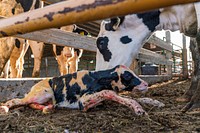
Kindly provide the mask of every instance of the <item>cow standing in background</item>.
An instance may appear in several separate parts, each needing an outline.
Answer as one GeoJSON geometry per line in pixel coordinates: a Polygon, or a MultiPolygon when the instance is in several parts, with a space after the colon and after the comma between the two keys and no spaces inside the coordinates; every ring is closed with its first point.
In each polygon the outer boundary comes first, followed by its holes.
{"type": "Polygon", "coordinates": [[[143,45],[152,34],[155,30],[169,30],[174,31],[179,30],[186,35],[192,37],[190,45],[194,62],[195,63],[194,76],[192,79],[191,85],[187,92],[180,98],[176,100],[180,101],[189,102],[182,110],[184,112],[190,109],[200,108],[200,82],[200,53],[199,49],[200,47],[200,31],[198,23],[200,24],[198,18],[200,19],[198,15],[200,8],[200,3],[192,3],[194,4],[189,4],[173,6],[152,11],[124,16],[113,18],[109,21],[102,21],[100,31],[97,40],[97,46],[98,48],[97,53],[96,70],[106,69],[111,68],[119,64],[130,66],[132,60],[136,57],[143,45]]]}
{"type": "MultiPolygon", "coordinates": [[[[78,68],[78,63],[82,55],[83,51],[82,49],[78,49],[70,47],[64,46],[59,46],[53,45],[53,49],[55,57],[58,63],[60,74],[63,75],[71,73],[77,72],[78,68]],[[59,51],[56,49],[60,48],[62,49],[60,53],[56,52],[59,51]]],[[[64,26],[60,28],[62,30],[67,32],[71,32],[76,33],[81,35],[85,35],[87,36],[90,34],[87,31],[81,28],[76,26],[77,25],[70,25],[68,26],[64,26]]]]}
{"type": "MultiPolygon", "coordinates": [[[[5,66],[9,67],[10,66],[10,75],[11,78],[21,78],[22,76],[23,69],[24,59],[25,54],[29,46],[30,45],[26,43],[24,39],[21,39],[13,37],[7,37],[5,38],[1,38],[0,41],[0,72],[1,74],[5,66]],[[6,65],[9,59],[10,59],[10,64],[11,65],[8,64],[6,65]]],[[[4,0],[0,1],[0,16],[4,17],[8,17],[25,12],[38,8],[42,7],[44,5],[38,0],[4,0]]],[[[9,68],[6,68],[5,69],[8,71],[4,71],[4,74],[7,78],[8,76],[8,72],[9,68]]],[[[38,45],[37,48],[39,47],[38,45]]]]}

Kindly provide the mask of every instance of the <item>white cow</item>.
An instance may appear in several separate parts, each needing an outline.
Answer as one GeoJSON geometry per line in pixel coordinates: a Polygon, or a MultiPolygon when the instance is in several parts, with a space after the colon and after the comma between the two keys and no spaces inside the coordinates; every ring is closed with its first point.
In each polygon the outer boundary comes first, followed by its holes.
{"type": "MultiPolygon", "coordinates": [[[[125,16],[113,18],[109,21],[102,21],[100,31],[96,42],[98,50],[97,49],[96,64],[96,70],[99,70],[111,68],[114,66],[121,64],[128,66],[130,66],[133,59],[135,59],[140,50],[144,44],[154,31],[161,30],[169,30],[174,31],[178,30],[188,36],[195,38],[198,34],[198,30],[197,15],[196,11],[195,6],[200,5],[200,3],[196,4],[190,4],[173,6],[152,11],[143,13],[133,14],[125,16]]],[[[182,110],[186,112],[189,108],[193,108],[200,107],[200,101],[195,91],[198,91],[197,84],[199,79],[197,75],[200,75],[200,70],[197,69],[190,88],[185,94],[182,98],[178,99],[180,101],[190,101],[190,103],[182,110]]],[[[194,61],[199,65],[195,67],[200,68],[200,62],[194,61]]],[[[194,39],[192,45],[194,47],[196,40],[194,39]]],[[[196,58],[197,60],[200,59],[200,55],[197,59],[197,55],[196,58]]]]}

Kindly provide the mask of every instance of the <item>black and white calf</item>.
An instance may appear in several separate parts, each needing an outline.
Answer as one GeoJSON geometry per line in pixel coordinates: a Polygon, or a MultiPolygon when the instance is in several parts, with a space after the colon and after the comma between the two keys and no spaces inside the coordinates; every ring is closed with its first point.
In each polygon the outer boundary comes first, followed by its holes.
{"type": "MultiPolygon", "coordinates": [[[[111,68],[116,65],[121,64],[128,66],[132,63],[132,60],[136,58],[136,56],[139,52],[143,45],[152,34],[154,31],[161,30],[169,30],[174,31],[178,30],[188,36],[195,38],[199,35],[198,32],[199,22],[198,24],[197,18],[199,17],[198,12],[195,12],[200,10],[200,2],[191,4],[173,6],[152,11],[143,13],[133,14],[116,18],[113,18],[109,21],[102,21],[100,31],[96,42],[98,50],[97,49],[96,64],[96,70],[101,70],[111,68]]],[[[190,101],[195,93],[197,87],[191,86],[182,99],[178,99],[181,101],[190,101]]],[[[197,84],[198,78],[196,75],[192,83],[197,84]]],[[[200,64],[195,69],[200,69],[200,64]]],[[[199,73],[200,76],[200,72],[195,72],[199,73]]]]}
{"type": "MultiPolygon", "coordinates": [[[[46,113],[53,108],[56,107],[80,109],[80,110],[87,111],[88,109],[93,107],[104,100],[111,100],[117,102],[126,106],[134,110],[137,115],[145,114],[145,112],[142,108],[139,103],[132,99],[123,97],[118,95],[117,93],[123,91],[132,91],[137,90],[142,91],[147,91],[148,84],[144,81],[138,77],[127,67],[122,65],[119,65],[113,68],[101,71],[90,71],[82,70],[84,71],[79,71],[75,73],[43,80],[34,85],[31,90],[24,98],[20,99],[13,99],[8,101],[0,106],[0,113],[4,112],[4,113],[9,111],[9,109],[18,106],[28,105],[33,108],[43,110],[44,113],[46,113]]],[[[143,98],[138,101],[160,107],[164,105],[156,100],[149,99],[147,98],[143,98]]]]}

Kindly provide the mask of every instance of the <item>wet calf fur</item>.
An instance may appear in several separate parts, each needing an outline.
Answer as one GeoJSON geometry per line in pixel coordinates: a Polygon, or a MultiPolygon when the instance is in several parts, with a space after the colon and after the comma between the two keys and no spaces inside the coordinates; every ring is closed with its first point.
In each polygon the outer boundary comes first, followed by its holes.
{"type": "Polygon", "coordinates": [[[84,71],[79,71],[75,73],[43,80],[34,85],[31,90],[24,98],[20,99],[13,99],[0,106],[0,111],[7,112],[11,108],[13,108],[17,106],[28,105],[33,108],[43,110],[44,113],[46,113],[53,108],[57,107],[72,108],[81,110],[86,111],[104,100],[110,100],[115,101],[128,107],[134,110],[137,115],[145,114],[145,112],[139,104],[135,100],[119,96],[117,93],[123,91],[132,91],[135,89],[142,91],[146,91],[148,84],[144,81],[139,78],[127,67],[122,65],[119,65],[111,69],[99,71],[90,71],[82,70],[84,71]]]}

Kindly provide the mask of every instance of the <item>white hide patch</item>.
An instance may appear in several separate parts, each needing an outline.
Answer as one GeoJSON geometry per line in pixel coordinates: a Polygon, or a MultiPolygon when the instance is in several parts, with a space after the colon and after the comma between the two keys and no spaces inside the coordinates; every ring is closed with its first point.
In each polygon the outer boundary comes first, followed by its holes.
{"type": "Polygon", "coordinates": [[[68,101],[65,101],[58,103],[57,106],[62,108],[66,108],[77,109],[79,108],[79,106],[78,102],[71,103],[71,105],[68,101]]]}

